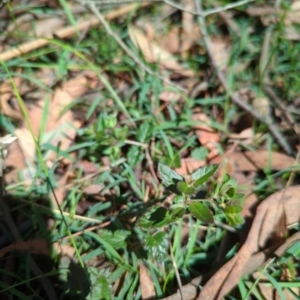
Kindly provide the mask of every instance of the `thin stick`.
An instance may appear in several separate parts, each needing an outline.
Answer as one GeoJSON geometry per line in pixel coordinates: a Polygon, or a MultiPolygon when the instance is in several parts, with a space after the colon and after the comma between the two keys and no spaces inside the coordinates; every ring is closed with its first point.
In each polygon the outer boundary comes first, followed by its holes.
{"type": "Polygon", "coordinates": [[[275,124],[271,118],[265,118],[261,115],[250,105],[241,99],[237,93],[230,91],[227,82],[223,73],[218,67],[215,58],[213,54],[211,41],[208,35],[204,17],[201,16],[202,9],[201,5],[201,1],[194,0],[195,4],[196,10],[199,14],[198,20],[201,32],[202,32],[203,40],[209,56],[213,67],[216,71],[219,79],[224,88],[230,96],[232,101],[240,107],[249,113],[255,118],[261,122],[268,126],[269,130],[284,150],[289,154],[294,154],[294,151],[280,131],[276,124],[275,124]]]}
{"type": "Polygon", "coordinates": [[[197,12],[190,10],[186,9],[182,6],[172,1],[168,0],[145,0],[147,1],[141,0],[95,0],[93,1],[84,1],[84,3],[96,3],[101,6],[106,5],[120,5],[133,2],[137,3],[154,2],[162,2],[174,8],[179,10],[196,16],[200,16],[200,15],[204,17],[221,12],[227,10],[246,4],[255,1],[253,0],[243,0],[228,4],[224,6],[219,7],[202,12],[201,14],[197,12]]]}
{"type": "MultiPolygon", "coordinates": [[[[33,41],[26,42],[16,47],[17,48],[10,49],[0,54],[0,61],[6,61],[23,55],[32,51],[43,47],[51,43],[51,38],[45,39],[47,38],[39,38],[33,41]]],[[[87,21],[80,22],[76,28],[73,26],[68,26],[59,30],[53,34],[53,37],[57,37],[61,39],[68,38],[74,36],[77,32],[77,30],[80,31],[90,27],[94,27],[100,23],[97,17],[92,17],[87,21]]],[[[113,11],[108,13],[105,17],[109,20],[112,20],[127,14],[133,9],[137,6],[133,4],[113,11]]],[[[147,2],[140,5],[143,7],[150,5],[151,3],[147,2]]]]}
{"type": "Polygon", "coordinates": [[[178,285],[180,293],[181,299],[184,300],[184,297],[182,285],[180,277],[178,270],[178,269],[174,256],[172,252],[172,247],[170,242],[170,254],[174,269],[178,285]]]}

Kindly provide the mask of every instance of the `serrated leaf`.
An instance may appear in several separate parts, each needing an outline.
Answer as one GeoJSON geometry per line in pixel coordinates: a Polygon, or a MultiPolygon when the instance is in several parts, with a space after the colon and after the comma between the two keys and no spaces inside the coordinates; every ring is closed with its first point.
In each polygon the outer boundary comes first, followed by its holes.
{"type": "Polygon", "coordinates": [[[167,186],[168,187],[175,184],[176,185],[179,181],[183,181],[183,177],[181,176],[176,172],[167,166],[160,163],[159,162],[158,169],[158,173],[163,182],[163,184],[167,186]]]}
{"type": "Polygon", "coordinates": [[[179,188],[177,186],[178,182],[183,181],[184,181],[183,177],[181,176],[176,172],[171,169],[167,166],[160,163],[158,167],[158,173],[164,185],[172,192],[178,195],[181,194],[181,191],[177,189],[179,188]]]}
{"type": "Polygon", "coordinates": [[[191,174],[192,179],[194,180],[193,187],[198,187],[208,181],[209,178],[214,175],[214,173],[218,170],[219,166],[219,164],[213,164],[202,167],[201,167],[191,174]]]}
{"type": "Polygon", "coordinates": [[[189,206],[189,209],[192,214],[201,221],[207,223],[214,223],[214,219],[212,214],[208,207],[203,204],[199,202],[191,202],[189,206]]]}
{"type": "Polygon", "coordinates": [[[115,249],[125,248],[127,244],[126,240],[130,234],[130,231],[122,230],[117,230],[113,231],[105,229],[102,229],[98,231],[98,233],[101,237],[104,240],[108,243],[115,249]]]}
{"type": "Polygon", "coordinates": [[[147,212],[138,220],[138,224],[140,227],[147,228],[159,228],[165,226],[174,222],[174,220],[168,210],[164,208],[159,206],[156,206],[147,212]]]}
{"type": "Polygon", "coordinates": [[[99,270],[98,268],[90,267],[89,266],[88,270],[90,277],[90,292],[86,299],[89,300],[100,299],[107,300],[111,300],[113,294],[111,282],[110,283],[112,274],[106,270],[103,273],[103,270],[99,270]]]}
{"type": "Polygon", "coordinates": [[[152,136],[153,132],[153,128],[152,124],[148,123],[143,123],[139,128],[137,132],[137,140],[142,143],[148,142],[152,136]]]}
{"type": "Polygon", "coordinates": [[[164,232],[160,231],[153,235],[147,235],[144,241],[144,247],[145,249],[148,253],[148,255],[152,260],[160,262],[164,260],[167,257],[169,249],[169,243],[167,234],[164,232]]]}

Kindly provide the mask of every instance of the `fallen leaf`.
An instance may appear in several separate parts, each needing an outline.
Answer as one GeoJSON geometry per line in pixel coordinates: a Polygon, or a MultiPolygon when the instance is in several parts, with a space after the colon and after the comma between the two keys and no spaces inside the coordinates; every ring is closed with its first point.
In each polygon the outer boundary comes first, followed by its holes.
{"type": "Polygon", "coordinates": [[[177,101],[181,99],[181,95],[178,93],[173,92],[169,91],[164,91],[160,93],[159,98],[162,101],[169,102],[173,101],[177,101]]]}
{"type": "Polygon", "coordinates": [[[140,49],[144,56],[147,61],[153,63],[158,63],[165,68],[172,70],[177,73],[183,76],[189,77],[190,76],[194,76],[194,71],[187,69],[185,69],[178,63],[176,58],[170,53],[160,47],[154,42],[148,40],[143,32],[135,27],[131,26],[128,30],[130,38],[136,48],[140,49]]]}
{"type": "Polygon", "coordinates": [[[180,168],[176,168],[175,171],[180,175],[190,174],[197,169],[205,165],[206,163],[205,161],[197,160],[190,158],[185,158],[181,159],[181,166],[180,168]]]}
{"type": "Polygon", "coordinates": [[[287,225],[300,221],[300,209],[299,211],[300,200],[297,195],[300,193],[300,185],[292,186],[273,194],[266,198],[258,207],[250,230],[246,240],[237,254],[212,276],[208,282],[204,285],[198,298],[198,300],[218,300],[223,298],[238,282],[243,274],[245,268],[252,255],[260,250],[264,249],[273,245],[274,240],[277,241],[277,232],[275,230],[276,226],[284,216],[286,220],[287,225]]]}
{"type": "Polygon", "coordinates": [[[90,185],[85,188],[84,188],[83,192],[87,195],[94,195],[99,194],[103,188],[105,187],[99,184],[90,184],[90,185]]]}
{"type": "Polygon", "coordinates": [[[294,157],[287,156],[287,155],[275,152],[270,152],[266,150],[258,150],[256,151],[236,152],[228,154],[225,154],[226,159],[228,160],[228,164],[232,165],[232,167],[241,171],[245,171],[247,172],[261,170],[267,168],[273,170],[282,170],[290,167],[294,165],[295,161],[294,157]]]}
{"type": "Polygon", "coordinates": [[[212,40],[213,47],[212,48],[212,55],[217,65],[220,70],[225,70],[227,67],[228,62],[230,53],[231,51],[231,46],[229,43],[228,39],[226,39],[223,37],[213,37],[212,40]]]}
{"type": "Polygon", "coordinates": [[[192,116],[193,121],[199,121],[199,124],[195,125],[194,128],[199,141],[201,145],[205,147],[210,151],[207,157],[209,159],[211,159],[219,154],[218,147],[217,147],[220,140],[219,133],[213,129],[208,125],[211,123],[207,115],[202,112],[194,112],[192,116]]]}
{"type": "Polygon", "coordinates": [[[153,281],[149,275],[146,268],[143,264],[139,264],[140,283],[141,292],[142,298],[143,299],[155,298],[156,294],[155,289],[153,283],[153,281]]]}
{"type": "Polygon", "coordinates": [[[65,256],[74,257],[75,251],[75,249],[71,246],[67,244],[62,244],[58,242],[56,242],[52,244],[52,246],[56,253],[61,256],[65,256]]]}
{"type": "MultiPolygon", "coordinates": [[[[183,11],[182,14],[182,30],[181,41],[180,52],[183,53],[189,50],[193,45],[198,37],[194,34],[195,20],[194,16],[191,14],[183,11]]],[[[186,10],[193,11],[195,10],[195,5],[194,0],[183,0],[182,2],[183,8],[184,6],[186,10]]]]}
{"type": "Polygon", "coordinates": [[[239,133],[232,133],[228,135],[228,138],[231,140],[237,141],[236,140],[244,142],[242,143],[245,144],[252,144],[253,142],[254,137],[254,133],[252,128],[248,128],[243,130],[239,133]]]}
{"type": "Polygon", "coordinates": [[[18,241],[0,250],[0,256],[4,256],[6,253],[17,250],[20,251],[24,251],[29,252],[32,254],[37,254],[50,256],[51,254],[50,248],[46,240],[42,239],[29,239],[31,240],[23,241],[18,241]]]}
{"type": "Polygon", "coordinates": [[[176,54],[179,52],[180,44],[180,39],[179,41],[180,33],[180,28],[176,26],[174,27],[172,27],[168,33],[160,37],[159,38],[159,43],[162,48],[163,49],[169,52],[169,53],[176,54]]]}

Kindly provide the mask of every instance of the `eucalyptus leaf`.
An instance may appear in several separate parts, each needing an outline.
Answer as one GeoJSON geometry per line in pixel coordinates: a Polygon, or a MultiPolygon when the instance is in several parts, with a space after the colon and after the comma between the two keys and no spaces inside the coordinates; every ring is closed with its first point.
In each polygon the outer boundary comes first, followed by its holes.
{"type": "Polygon", "coordinates": [[[176,172],[167,166],[160,163],[159,162],[158,169],[158,173],[164,185],[168,187],[172,185],[176,185],[178,182],[183,181],[183,177],[181,176],[176,172]]]}
{"type": "Polygon", "coordinates": [[[208,207],[203,204],[199,202],[191,202],[189,206],[189,209],[192,214],[201,221],[207,223],[214,223],[214,219],[212,214],[208,207]]]}

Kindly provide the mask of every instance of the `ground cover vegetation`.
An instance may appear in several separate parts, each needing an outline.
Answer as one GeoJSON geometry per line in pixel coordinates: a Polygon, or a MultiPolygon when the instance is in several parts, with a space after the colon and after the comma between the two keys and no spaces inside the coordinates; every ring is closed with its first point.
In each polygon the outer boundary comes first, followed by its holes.
{"type": "Polygon", "coordinates": [[[173,299],[299,299],[300,217],[299,153],[300,61],[300,1],[243,0],[234,2],[225,0],[137,1],[81,1],[7,0],[2,2],[0,13],[0,182],[0,289],[1,299],[173,299]]]}

